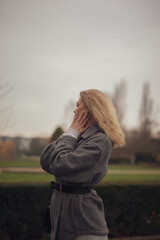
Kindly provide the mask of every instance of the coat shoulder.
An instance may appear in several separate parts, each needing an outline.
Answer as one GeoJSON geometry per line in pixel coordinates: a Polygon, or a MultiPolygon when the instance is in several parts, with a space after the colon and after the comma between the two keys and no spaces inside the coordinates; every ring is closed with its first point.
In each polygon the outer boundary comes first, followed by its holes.
{"type": "Polygon", "coordinates": [[[112,148],[112,142],[110,138],[105,133],[101,131],[99,131],[91,135],[88,139],[89,141],[93,142],[100,147],[101,146],[103,148],[107,148],[105,147],[112,148]]]}

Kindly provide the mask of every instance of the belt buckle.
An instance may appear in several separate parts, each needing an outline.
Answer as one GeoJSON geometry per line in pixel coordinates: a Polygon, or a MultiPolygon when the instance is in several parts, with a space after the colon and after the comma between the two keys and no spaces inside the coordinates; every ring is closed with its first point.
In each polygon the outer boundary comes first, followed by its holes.
{"type": "Polygon", "coordinates": [[[60,182],[56,182],[56,191],[59,195],[62,191],[62,186],[60,182]]]}

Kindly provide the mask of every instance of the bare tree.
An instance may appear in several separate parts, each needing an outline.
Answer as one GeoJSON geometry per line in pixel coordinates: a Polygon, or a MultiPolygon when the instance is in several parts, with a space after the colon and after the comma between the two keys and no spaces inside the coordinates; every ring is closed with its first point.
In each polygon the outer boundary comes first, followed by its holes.
{"type": "Polygon", "coordinates": [[[152,128],[155,122],[154,120],[153,113],[153,100],[150,96],[150,82],[145,81],[143,86],[142,99],[140,109],[139,115],[140,123],[140,130],[141,136],[143,136],[145,138],[150,138],[152,134],[152,128]]]}
{"type": "Polygon", "coordinates": [[[120,84],[115,85],[115,87],[112,95],[111,98],[116,109],[118,117],[119,117],[120,124],[123,125],[123,120],[125,115],[126,109],[126,101],[127,87],[126,80],[122,79],[119,83],[120,84]]]}
{"type": "Polygon", "coordinates": [[[5,79],[4,75],[2,75],[0,79],[0,133],[2,133],[4,129],[6,129],[11,123],[11,113],[13,105],[13,102],[9,103],[7,98],[11,91],[13,90],[17,83],[17,81],[13,82],[10,81],[5,79]]]}

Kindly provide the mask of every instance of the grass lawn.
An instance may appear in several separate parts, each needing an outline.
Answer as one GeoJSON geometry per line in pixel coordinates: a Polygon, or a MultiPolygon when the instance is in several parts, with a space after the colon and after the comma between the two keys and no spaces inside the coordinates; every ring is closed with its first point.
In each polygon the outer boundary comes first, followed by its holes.
{"type": "Polygon", "coordinates": [[[22,157],[18,157],[14,160],[9,160],[11,161],[6,160],[0,161],[0,168],[5,167],[40,167],[40,157],[34,156],[29,157],[25,156],[20,156],[22,157]]]}
{"type": "Polygon", "coordinates": [[[101,182],[101,184],[160,184],[160,175],[156,174],[150,174],[152,175],[144,174],[106,174],[106,175],[101,182]]]}
{"type": "Polygon", "coordinates": [[[23,184],[26,183],[32,184],[37,183],[39,184],[44,183],[49,183],[49,182],[54,180],[54,176],[50,175],[51,174],[35,173],[9,173],[3,172],[5,173],[0,173],[0,184],[6,183],[4,184],[21,183],[23,184]]]}
{"type": "MultiPolygon", "coordinates": [[[[155,174],[149,175],[142,174],[144,175],[138,174],[107,174],[104,178],[99,184],[106,184],[104,185],[113,184],[160,184],[160,175],[155,174]]],[[[7,173],[3,172],[5,173],[0,173],[0,184],[14,184],[16,183],[21,184],[19,183],[26,184],[39,184],[46,183],[46,184],[53,180],[54,180],[54,176],[51,175],[46,173],[7,173]]]]}
{"type": "MultiPolygon", "coordinates": [[[[5,167],[37,167],[41,167],[40,164],[40,156],[29,156],[23,155],[19,157],[18,157],[14,160],[9,160],[11,161],[5,160],[1,160],[0,163],[0,168],[5,167]]],[[[123,170],[147,170],[151,169],[152,170],[156,169],[160,169],[160,164],[158,165],[156,165],[148,163],[139,163],[135,165],[123,164],[112,164],[110,160],[109,167],[109,169],[118,170],[116,169],[123,170]]]]}
{"type": "Polygon", "coordinates": [[[124,164],[109,164],[108,168],[112,170],[151,170],[158,169],[156,170],[160,169],[160,164],[146,163],[137,163],[136,165],[124,164]]]}
{"type": "MultiPolygon", "coordinates": [[[[108,173],[101,182],[100,184],[153,184],[160,184],[160,174],[110,174],[108,173]]],[[[54,177],[49,174],[45,173],[22,173],[4,172],[0,172],[0,184],[22,184],[20,183],[25,184],[23,183],[30,184],[39,184],[46,183],[46,185],[50,181],[54,179],[54,177]]],[[[7,167],[40,167],[40,157],[35,157],[30,156],[30,157],[23,155],[15,160],[9,161],[0,161],[0,168],[7,167]]],[[[110,164],[109,165],[109,170],[156,170],[160,169],[160,165],[156,166],[152,164],[144,163],[139,163],[141,164],[132,165],[110,164]]]]}

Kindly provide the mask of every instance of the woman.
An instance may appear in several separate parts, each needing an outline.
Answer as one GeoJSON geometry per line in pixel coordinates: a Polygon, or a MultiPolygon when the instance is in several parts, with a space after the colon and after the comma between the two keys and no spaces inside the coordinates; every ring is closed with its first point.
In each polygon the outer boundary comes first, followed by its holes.
{"type": "Polygon", "coordinates": [[[105,218],[103,204],[101,199],[91,187],[101,181],[107,172],[108,163],[112,147],[121,147],[125,145],[124,135],[122,130],[119,125],[118,119],[116,115],[114,107],[108,97],[100,91],[95,89],[92,89],[80,92],[80,97],[77,103],[77,107],[74,112],[75,113],[73,121],[67,132],[63,134],[55,141],[49,144],[43,151],[41,155],[41,165],[43,169],[49,173],[54,175],[56,179],[56,183],[51,183],[55,189],[52,196],[50,204],[51,222],[51,240],[108,240],[108,230],[105,218]]]}

